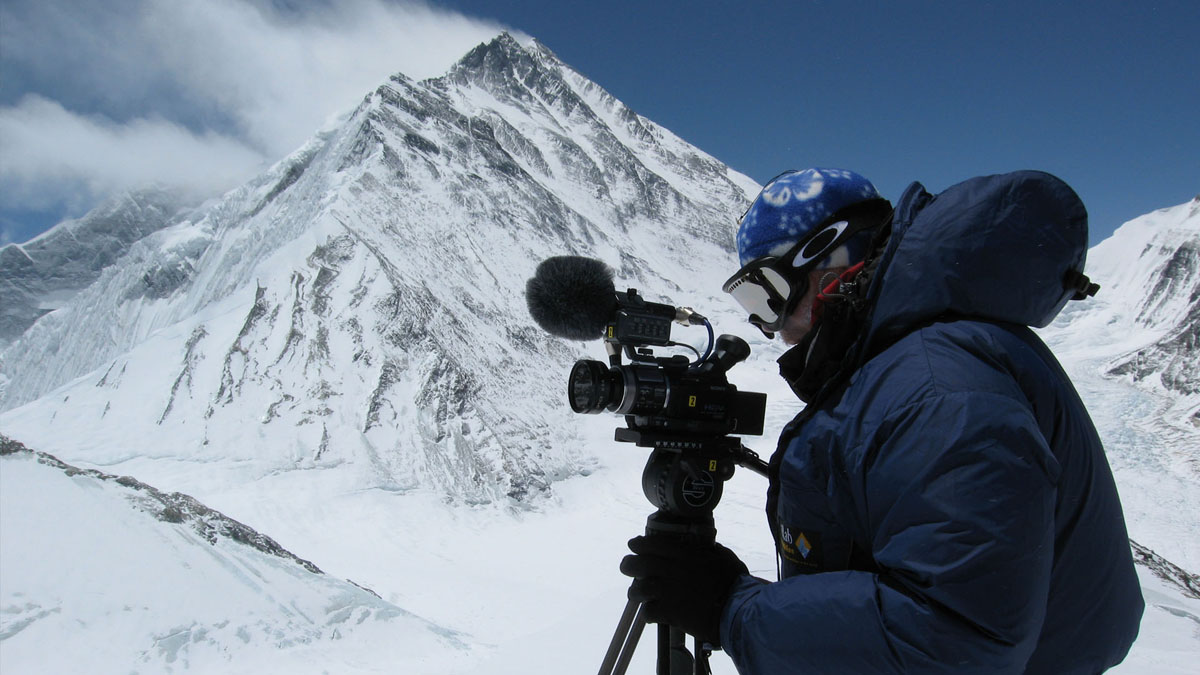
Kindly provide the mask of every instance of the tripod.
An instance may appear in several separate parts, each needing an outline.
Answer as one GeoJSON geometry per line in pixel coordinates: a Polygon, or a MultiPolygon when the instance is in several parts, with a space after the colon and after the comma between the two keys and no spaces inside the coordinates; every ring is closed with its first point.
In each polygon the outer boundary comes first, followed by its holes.
{"type": "MultiPolygon", "coordinates": [[[[619,428],[616,440],[655,448],[643,473],[643,490],[648,500],[659,509],[647,518],[646,537],[666,537],[680,544],[714,545],[716,532],[712,514],[723,492],[723,483],[732,476],[735,463],[766,476],[766,464],[737,440],[727,437],[683,440],[619,428]]],[[[656,675],[712,675],[708,661],[712,648],[696,639],[693,653],[687,650],[685,632],[673,626],[659,624],[656,675]]],[[[598,675],[624,675],[646,624],[641,603],[631,600],[625,606],[598,675]]]]}

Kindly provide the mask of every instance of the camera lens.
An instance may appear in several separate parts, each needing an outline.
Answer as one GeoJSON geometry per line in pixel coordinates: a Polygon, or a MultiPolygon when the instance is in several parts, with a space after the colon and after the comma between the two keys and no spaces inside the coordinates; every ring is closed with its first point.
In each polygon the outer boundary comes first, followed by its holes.
{"type": "Polygon", "coordinates": [[[612,397],[608,366],[598,361],[580,360],[575,363],[569,377],[568,388],[568,397],[572,410],[577,413],[598,413],[604,410],[612,397]]]}

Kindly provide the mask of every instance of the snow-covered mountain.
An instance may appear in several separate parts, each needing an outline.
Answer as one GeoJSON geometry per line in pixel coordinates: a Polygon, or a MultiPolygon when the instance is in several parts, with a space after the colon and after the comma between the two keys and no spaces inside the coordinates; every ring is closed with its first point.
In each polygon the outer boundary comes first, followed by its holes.
{"type": "MultiPolygon", "coordinates": [[[[645,450],[611,442],[618,418],[569,414],[564,379],[575,357],[602,358],[601,345],[551,339],[529,320],[522,292],[538,261],[567,252],[599,258],[614,268],[621,283],[698,310],[750,342],[756,354],[730,374],[734,383],[769,393],[768,436],[800,406],[774,371],[779,346],[765,342],[717,289],[733,264],[732,221],[758,186],[620,103],[535,42],[522,45],[506,35],[474,50],[442,77],[418,82],[397,74],[297,152],[242,187],[137,239],[88,286],[29,326],[0,358],[0,432],[63,461],[21,450],[0,458],[3,570],[0,574],[0,671],[181,672],[573,672],[598,666],[624,601],[626,579],[616,570],[627,538],[640,532],[650,508],[639,486],[645,450]],[[71,561],[94,556],[88,575],[66,583],[71,561]],[[228,516],[245,534],[209,537],[228,516]],[[271,538],[266,550],[244,545],[254,532],[271,538]],[[178,502],[201,517],[174,522],[178,502]]],[[[1194,217],[1160,217],[1131,243],[1093,250],[1087,272],[1104,287],[1097,299],[1074,304],[1042,334],[1067,366],[1101,429],[1123,498],[1150,610],[1124,673],[1184,672],[1200,654],[1193,570],[1200,569],[1200,499],[1194,458],[1200,439],[1185,392],[1106,373],[1180,331],[1196,302],[1180,300],[1196,284],[1175,272],[1152,312],[1143,309],[1165,263],[1195,237],[1194,217]]],[[[762,513],[765,480],[741,471],[729,484],[716,516],[721,538],[761,577],[775,574],[773,551],[762,513]]],[[[649,633],[630,672],[652,671],[649,633]]],[[[774,444],[769,437],[746,442],[765,456],[774,444]]],[[[716,657],[714,672],[733,673],[732,663],[716,657]]]]}
{"type": "Polygon", "coordinates": [[[66,304],[75,294],[95,281],[105,268],[117,261],[135,242],[181,218],[180,211],[193,204],[179,191],[162,188],[146,188],[112,198],[94,209],[81,219],[66,221],[27,243],[0,246],[0,351],[17,338],[41,316],[66,304]]]}
{"type": "Polygon", "coordinates": [[[5,595],[0,613],[0,664],[6,673],[79,672],[83,662],[89,672],[115,672],[114,664],[125,664],[121,672],[228,671],[228,646],[239,645],[243,651],[234,671],[294,672],[308,663],[312,644],[333,643],[343,658],[352,660],[358,651],[386,652],[399,670],[435,656],[450,663],[470,649],[454,631],[439,627],[383,600],[367,589],[324,575],[316,566],[291,554],[269,538],[179,493],[165,494],[134,479],[77,468],[0,436],[0,528],[5,536],[0,558],[5,595]],[[57,649],[64,634],[75,635],[67,649],[57,649]]]}
{"type": "Polygon", "coordinates": [[[1105,299],[1113,321],[1129,323],[1141,329],[1137,338],[1146,343],[1114,359],[1107,373],[1180,397],[1179,411],[1188,424],[1200,427],[1200,263],[1200,200],[1199,196],[1190,202],[1148,214],[1123,225],[1111,237],[1094,248],[1089,255],[1089,270],[1110,280],[1112,299],[1105,299]]]}
{"type": "Polygon", "coordinates": [[[571,446],[562,393],[563,370],[579,352],[544,334],[528,319],[522,289],[540,259],[567,252],[604,259],[631,285],[698,307],[712,304],[718,284],[704,272],[729,258],[729,214],[739,212],[754,184],[621,104],[535,42],[526,48],[505,34],[467,54],[445,77],[417,83],[399,74],[370,94],[341,125],[325,131],[298,152],[210,208],[142,239],[68,305],[43,317],[3,354],[3,408],[19,407],[85,375],[89,381],[68,388],[71,404],[6,423],[28,429],[77,425],[133,454],[178,456],[262,463],[264,471],[352,462],[371,464],[378,484],[400,491],[435,485],[452,499],[474,502],[526,497],[590,466],[571,446]]]}

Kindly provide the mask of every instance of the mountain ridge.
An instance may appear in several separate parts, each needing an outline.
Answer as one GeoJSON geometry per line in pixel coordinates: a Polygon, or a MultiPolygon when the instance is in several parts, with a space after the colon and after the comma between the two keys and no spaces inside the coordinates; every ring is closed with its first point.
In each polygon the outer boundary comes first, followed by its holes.
{"type": "Polygon", "coordinates": [[[272,539],[184,494],[164,493],[136,479],[79,468],[0,435],[0,470],[3,530],[3,606],[0,610],[0,657],[8,672],[73,672],[82,667],[95,673],[144,668],[159,672],[247,672],[256,660],[295,672],[311,663],[311,645],[322,644],[344,651],[345,663],[367,650],[394,664],[471,657],[467,636],[418,617],[353,582],[329,577],[312,563],[289,552],[272,539]]]}
{"type": "Polygon", "coordinates": [[[716,304],[716,288],[698,283],[697,271],[731,255],[729,213],[741,212],[752,182],[629,110],[537,45],[528,50],[504,34],[468,54],[444,76],[417,83],[399,73],[368,94],[345,120],[211,207],[139,241],[69,306],[42,318],[3,354],[1,408],[16,408],[74,380],[70,395],[111,438],[158,453],[150,439],[168,437],[194,457],[218,455],[286,467],[366,462],[382,485],[401,491],[433,487],[468,503],[534,498],[557,480],[589,470],[592,460],[576,449],[559,394],[543,385],[568,367],[579,351],[541,332],[528,317],[520,292],[540,257],[557,252],[604,258],[627,281],[675,295],[688,304],[716,304]],[[640,140],[610,124],[633,121],[643,130],[640,140]],[[251,449],[261,433],[275,439],[263,452],[251,449]],[[113,419],[144,430],[133,439],[113,419]]]}
{"type": "Polygon", "coordinates": [[[197,203],[177,190],[159,187],[148,187],[109,198],[79,219],[64,221],[26,243],[0,246],[0,352],[43,315],[64,304],[77,292],[96,280],[106,267],[116,262],[138,240],[178,220],[197,203]]]}

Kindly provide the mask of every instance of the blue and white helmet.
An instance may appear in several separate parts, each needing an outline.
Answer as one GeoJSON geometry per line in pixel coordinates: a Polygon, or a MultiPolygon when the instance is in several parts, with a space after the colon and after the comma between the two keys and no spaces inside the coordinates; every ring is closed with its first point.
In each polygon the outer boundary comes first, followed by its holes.
{"type": "MultiPolygon", "coordinates": [[[[882,197],[873,184],[859,173],[843,169],[812,168],[801,171],[785,172],[768,183],[740,220],[736,240],[741,265],[763,257],[781,255],[836,212],[852,204],[882,197]]],[[[871,234],[865,233],[833,251],[817,268],[847,266],[864,259],[871,234]]]]}

